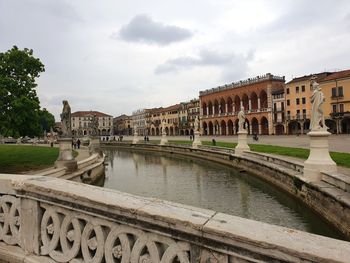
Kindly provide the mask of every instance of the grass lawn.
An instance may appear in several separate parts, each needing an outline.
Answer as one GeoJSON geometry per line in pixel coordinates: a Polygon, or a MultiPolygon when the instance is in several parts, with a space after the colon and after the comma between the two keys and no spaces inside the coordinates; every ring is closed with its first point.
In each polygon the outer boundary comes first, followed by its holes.
{"type": "Polygon", "coordinates": [[[49,167],[53,165],[58,156],[59,148],[44,147],[40,146],[22,145],[0,145],[0,173],[19,173],[32,170],[43,169],[49,167]]]}
{"type": "MultiPolygon", "coordinates": [[[[308,149],[288,147],[269,145],[253,144],[249,144],[251,151],[281,155],[303,159],[307,159],[309,155],[309,151],[308,149]]],[[[331,157],[338,165],[350,168],[350,153],[330,152],[331,157]]],[[[228,148],[233,148],[238,144],[227,142],[216,142],[216,146],[228,148]]],[[[193,142],[189,141],[174,141],[172,140],[168,142],[172,144],[189,145],[193,142]]],[[[202,145],[212,145],[212,141],[202,141],[202,145]]]]}

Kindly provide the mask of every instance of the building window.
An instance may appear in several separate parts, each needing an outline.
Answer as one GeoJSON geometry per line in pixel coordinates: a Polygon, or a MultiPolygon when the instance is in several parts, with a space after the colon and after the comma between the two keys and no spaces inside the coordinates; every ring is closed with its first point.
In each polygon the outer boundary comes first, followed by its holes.
{"type": "Polygon", "coordinates": [[[296,111],[297,117],[297,119],[300,119],[300,110],[298,110],[296,111]]]}
{"type": "Polygon", "coordinates": [[[287,116],[290,117],[290,111],[287,111],[287,116]]]}
{"type": "Polygon", "coordinates": [[[306,104],[306,98],[304,96],[302,99],[302,104],[306,104]]]}
{"type": "Polygon", "coordinates": [[[332,97],[336,97],[337,95],[336,88],[334,88],[336,87],[332,88],[332,97]]]}
{"type": "Polygon", "coordinates": [[[287,88],[286,91],[287,94],[289,94],[289,88],[287,88]]]}
{"type": "Polygon", "coordinates": [[[287,106],[290,106],[290,100],[288,98],[287,102],[287,106]]]}
{"type": "Polygon", "coordinates": [[[284,111],[284,102],[282,102],[281,105],[281,110],[284,111]]]}
{"type": "Polygon", "coordinates": [[[275,102],[274,104],[274,110],[276,110],[277,109],[276,104],[275,102]]]}
{"type": "Polygon", "coordinates": [[[344,104],[339,104],[339,112],[344,112],[344,104]]]}
{"type": "Polygon", "coordinates": [[[332,104],[332,109],[333,113],[336,113],[337,111],[337,106],[335,103],[333,106],[332,104]]]}
{"type": "Polygon", "coordinates": [[[296,100],[296,104],[299,105],[300,103],[300,99],[298,97],[296,100]]]}
{"type": "Polygon", "coordinates": [[[296,93],[299,93],[299,86],[297,86],[296,89],[296,93]]]}
{"type": "Polygon", "coordinates": [[[339,97],[343,97],[343,87],[341,86],[339,87],[338,88],[338,95],[339,97]]]}
{"type": "Polygon", "coordinates": [[[302,88],[302,92],[305,92],[305,85],[302,85],[301,88],[302,88]]]}
{"type": "Polygon", "coordinates": [[[302,111],[303,115],[303,119],[306,119],[306,109],[303,109],[302,111]]]}

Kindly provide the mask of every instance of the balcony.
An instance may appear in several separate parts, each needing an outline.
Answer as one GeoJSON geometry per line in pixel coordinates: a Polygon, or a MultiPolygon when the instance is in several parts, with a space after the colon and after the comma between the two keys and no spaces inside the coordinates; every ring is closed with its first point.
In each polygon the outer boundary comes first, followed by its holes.
{"type": "Polygon", "coordinates": [[[347,112],[334,112],[330,114],[331,118],[335,119],[338,118],[350,117],[350,111],[345,111],[347,112]]]}

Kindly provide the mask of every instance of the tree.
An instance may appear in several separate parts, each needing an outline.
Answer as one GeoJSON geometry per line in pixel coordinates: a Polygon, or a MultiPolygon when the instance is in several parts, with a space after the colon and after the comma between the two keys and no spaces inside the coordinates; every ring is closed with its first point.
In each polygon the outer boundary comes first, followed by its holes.
{"type": "Polygon", "coordinates": [[[42,132],[43,131],[49,132],[52,126],[53,129],[55,123],[55,119],[53,115],[44,108],[42,109],[44,110],[40,110],[39,113],[39,121],[41,128],[42,132]]]}
{"type": "Polygon", "coordinates": [[[15,45],[13,48],[4,53],[0,53],[0,134],[7,136],[11,136],[15,137],[28,135],[31,136],[35,136],[41,134],[42,130],[39,122],[40,104],[35,88],[37,85],[34,81],[41,75],[39,74],[45,71],[44,66],[39,59],[33,56],[33,51],[30,49],[19,50],[15,45]]]}

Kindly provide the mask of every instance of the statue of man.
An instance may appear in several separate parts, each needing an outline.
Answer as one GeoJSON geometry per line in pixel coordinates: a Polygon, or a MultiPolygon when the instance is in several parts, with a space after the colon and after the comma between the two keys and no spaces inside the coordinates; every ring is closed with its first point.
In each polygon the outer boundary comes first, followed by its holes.
{"type": "Polygon", "coordinates": [[[63,138],[72,136],[71,125],[71,109],[69,105],[67,100],[63,100],[63,109],[61,115],[60,114],[61,119],[61,123],[62,129],[61,128],[63,138]]]}
{"type": "Polygon", "coordinates": [[[322,107],[323,102],[324,103],[325,99],[322,91],[321,90],[320,85],[315,81],[313,81],[312,85],[313,89],[313,93],[311,97],[312,108],[311,113],[311,118],[310,127],[311,131],[323,130],[327,130],[325,123],[322,107]]]}
{"type": "Polygon", "coordinates": [[[199,118],[200,117],[196,116],[194,124],[194,131],[199,131],[199,118]]]}
{"type": "Polygon", "coordinates": [[[92,135],[94,136],[98,136],[98,129],[99,123],[97,115],[93,115],[91,122],[92,135]]]}
{"type": "Polygon", "coordinates": [[[165,120],[162,120],[162,133],[165,133],[165,120]]]}
{"type": "Polygon", "coordinates": [[[137,128],[138,128],[137,124],[134,124],[134,128],[133,126],[134,130],[134,135],[137,135],[137,128]]]}
{"type": "Polygon", "coordinates": [[[238,114],[238,119],[239,131],[243,131],[247,130],[245,128],[245,123],[246,119],[244,111],[244,107],[242,106],[241,105],[241,109],[238,114]]]}

